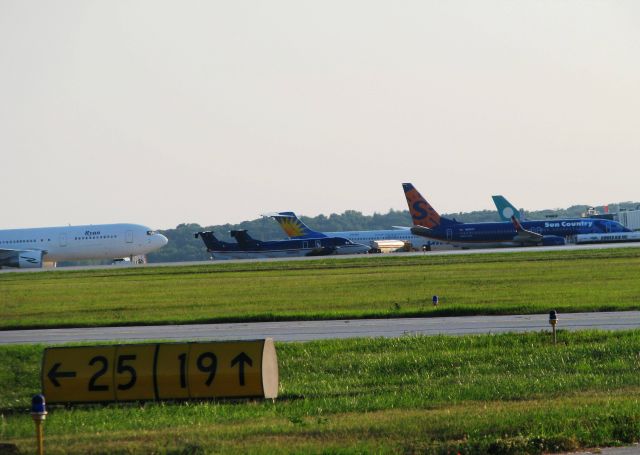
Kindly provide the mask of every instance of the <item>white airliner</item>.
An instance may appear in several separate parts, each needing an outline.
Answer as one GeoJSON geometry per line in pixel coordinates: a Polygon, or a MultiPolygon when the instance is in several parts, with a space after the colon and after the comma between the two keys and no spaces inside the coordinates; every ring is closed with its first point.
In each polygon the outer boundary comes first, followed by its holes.
{"type": "Polygon", "coordinates": [[[145,255],[167,244],[168,240],[165,236],[156,232],[145,226],[134,224],[105,224],[101,225],[68,226],[22,229],[0,230],[0,267],[37,268],[42,267],[43,263],[92,259],[111,259],[130,258],[145,255]]]}

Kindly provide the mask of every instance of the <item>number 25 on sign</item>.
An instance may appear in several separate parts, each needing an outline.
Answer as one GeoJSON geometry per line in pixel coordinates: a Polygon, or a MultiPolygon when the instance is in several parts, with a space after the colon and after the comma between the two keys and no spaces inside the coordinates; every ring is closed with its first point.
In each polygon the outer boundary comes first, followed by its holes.
{"type": "Polygon", "coordinates": [[[47,348],[43,357],[42,378],[43,392],[49,403],[117,401],[253,397],[277,398],[278,374],[277,357],[272,339],[250,341],[173,343],[47,348]]]}

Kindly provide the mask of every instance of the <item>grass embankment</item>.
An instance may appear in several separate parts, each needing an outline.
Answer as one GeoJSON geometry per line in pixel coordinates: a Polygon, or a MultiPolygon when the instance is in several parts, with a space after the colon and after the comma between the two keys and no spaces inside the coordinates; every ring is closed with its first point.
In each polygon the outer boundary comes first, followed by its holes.
{"type": "Polygon", "coordinates": [[[640,309],[640,249],[625,249],[510,253],[450,256],[380,256],[355,259],[235,264],[210,264],[199,266],[156,268],[119,268],[91,271],[63,271],[0,274],[0,329],[22,328],[211,322],[447,315],[540,313],[555,309],[563,312],[640,309]],[[435,293],[441,297],[441,304],[435,309],[431,304],[431,298],[435,293]]]}
{"type": "MultiPolygon", "coordinates": [[[[120,404],[52,409],[45,424],[47,453],[207,453],[211,452],[300,453],[386,453],[534,453],[569,450],[581,447],[627,444],[640,439],[640,331],[608,333],[600,332],[560,333],[560,345],[553,347],[547,334],[446,337],[405,337],[397,339],[366,339],[277,344],[280,372],[280,397],[275,401],[120,404]]],[[[30,396],[39,390],[38,372],[42,346],[12,346],[0,348],[0,414],[0,442],[16,443],[23,452],[33,451],[33,424],[28,413],[30,396]]]]}

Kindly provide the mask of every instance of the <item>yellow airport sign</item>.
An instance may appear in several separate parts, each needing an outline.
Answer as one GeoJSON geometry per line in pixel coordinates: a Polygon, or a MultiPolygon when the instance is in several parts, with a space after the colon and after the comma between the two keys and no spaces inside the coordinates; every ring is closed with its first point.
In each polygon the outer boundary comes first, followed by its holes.
{"type": "Polygon", "coordinates": [[[262,388],[262,377],[261,360],[263,347],[255,343],[247,342],[239,342],[234,349],[230,349],[223,343],[195,343],[191,345],[188,364],[189,390],[192,398],[203,398],[211,396],[220,397],[237,397],[256,396],[262,388]]]}
{"type": "Polygon", "coordinates": [[[186,343],[169,343],[165,344],[160,344],[157,357],[156,374],[156,398],[161,400],[168,399],[186,399],[190,398],[187,377],[187,365],[190,349],[190,344],[186,343]]]}
{"type": "Polygon", "coordinates": [[[153,367],[155,359],[156,345],[142,344],[140,345],[121,345],[117,347],[114,359],[114,388],[116,401],[147,400],[155,400],[154,383],[154,371],[153,367]]]}
{"type": "Polygon", "coordinates": [[[269,338],[264,340],[243,341],[171,343],[47,348],[44,353],[41,373],[43,393],[49,403],[121,401],[255,397],[276,398],[279,384],[277,358],[273,341],[269,338]]]}
{"type": "Polygon", "coordinates": [[[113,385],[113,362],[116,346],[96,346],[88,347],[51,348],[45,350],[43,361],[42,374],[43,393],[49,402],[76,402],[99,401],[115,401],[115,396],[113,385]]]}

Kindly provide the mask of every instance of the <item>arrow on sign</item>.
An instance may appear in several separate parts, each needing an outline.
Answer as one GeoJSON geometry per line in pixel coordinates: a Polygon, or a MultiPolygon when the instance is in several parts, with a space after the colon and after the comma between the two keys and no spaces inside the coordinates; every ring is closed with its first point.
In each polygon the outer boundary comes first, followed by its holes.
{"type": "Polygon", "coordinates": [[[231,367],[233,367],[237,364],[239,364],[239,381],[241,386],[245,385],[245,373],[244,369],[245,367],[245,363],[252,367],[252,360],[245,352],[241,352],[240,354],[233,359],[232,358],[231,367]]]}
{"type": "Polygon", "coordinates": [[[69,371],[69,372],[58,371],[58,370],[62,363],[55,363],[51,369],[48,373],[47,376],[52,383],[55,387],[59,387],[60,385],[58,378],[71,378],[76,377],[76,372],[69,371]]]}

